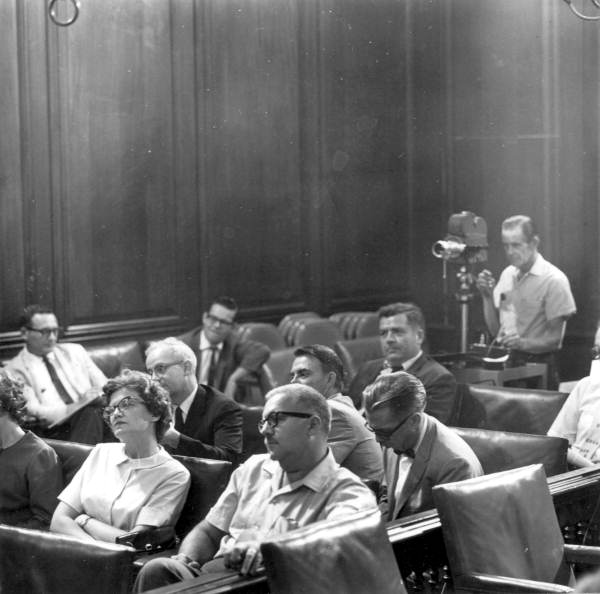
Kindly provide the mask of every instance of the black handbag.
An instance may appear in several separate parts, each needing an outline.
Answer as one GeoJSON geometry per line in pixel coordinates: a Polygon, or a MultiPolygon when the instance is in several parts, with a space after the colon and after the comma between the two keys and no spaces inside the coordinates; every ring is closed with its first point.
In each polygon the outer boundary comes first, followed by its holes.
{"type": "Polygon", "coordinates": [[[133,531],[114,538],[116,543],[134,548],[139,553],[153,553],[176,547],[176,534],[173,526],[163,526],[140,531],[133,531]]]}

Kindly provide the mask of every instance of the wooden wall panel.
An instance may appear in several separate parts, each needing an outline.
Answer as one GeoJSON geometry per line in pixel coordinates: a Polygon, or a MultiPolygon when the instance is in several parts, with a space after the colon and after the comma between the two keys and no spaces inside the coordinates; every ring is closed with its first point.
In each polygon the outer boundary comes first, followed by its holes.
{"type": "Polygon", "coordinates": [[[305,258],[302,252],[299,139],[299,87],[298,22],[297,3],[289,0],[275,4],[263,1],[220,0],[208,3],[202,23],[205,53],[201,56],[200,91],[204,121],[200,131],[204,159],[202,184],[205,203],[203,229],[207,236],[207,245],[201,264],[207,268],[206,286],[202,290],[208,299],[218,293],[234,294],[247,308],[284,307],[290,303],[302,304],[306,287],[303,271],[305,258]]]}

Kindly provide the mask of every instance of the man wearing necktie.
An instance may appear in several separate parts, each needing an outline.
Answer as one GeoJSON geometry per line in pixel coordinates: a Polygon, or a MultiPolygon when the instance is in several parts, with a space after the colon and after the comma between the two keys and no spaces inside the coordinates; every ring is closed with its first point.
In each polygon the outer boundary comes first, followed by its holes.
{"type": "Polygon", "coordinates": [[[151,344],[146,353],[146,366],[149,373],[169,392],[174,409],[173,414],[175,422],[166,432],[161,443],[172,454],[224,460],[229,460],[236,466],[242,450],[242,415],[239,405],[211,386],[198,383],[196,357],[191,348],[178,339],[171,337],[151,344]]]}
{"type": "Polygon", "coordinates": [[[385,374],[400,370],[408,371],[420,379],[426,389],[427,397],[425,411],[445,424],[450,424],[456,405],[456,380],[452,373],[429,356],[423,353],[422,346],[425,339],[425,320],[421,309],[413,303],[394,303],[382,307],[378,312],[381,347],[384,357],[366,362],[360,366],[355,377],[351,381],[348,392],[357,408],[361,407],[363,390],[381,374],[385,374]]]}
{"type": "Polygon", "coordinates": [[[383,446],[384,480],[380,497],[380,508],[385,519],[389,521],[404,516],[433,508],[432,489],[435,485],[480,476],[483,472],[480,462],[468,444],[452,430],[425,412],[425,390],[421,380],[406,372],[400,371],[378,377],[374,383],[365,389],[365,412],[368,424],[373,431],[378,442],[383,446]]]}
{"type": "Polygon", "coordinates": [[[228,397],[242,402],[247,399],[246,391],[252,384],[261,386],[264,393],[270,388],[262,366],[270,356],[270,349],[261,343],[249,340],[243,340],[235,330],[235,318],[238,310],[236,302],[231,297],[219,297],[213,301],[209,309],[203,315],[203,325],[177,337],[190,347],[198,358],[197,377],[200,384],[210,385],[221,391],[228,397]]]}
{"type": "Polygon", "coordinates": [[[71,343],[58,343],[60,328],[55,314],[49,308],[38,305],[31,305],[25,308],[21,321],[21,331],[26,346],[6,365],[10,372],[26,384],[24,394],[28,400],[27,409],[30,416],[36,420],[32,429],[44,437],[94,444],[102,442],[104,434],[104,425],[98,406],[101,389],[107,380],[104,374],[95,364],[82,346],[71,343]]]}

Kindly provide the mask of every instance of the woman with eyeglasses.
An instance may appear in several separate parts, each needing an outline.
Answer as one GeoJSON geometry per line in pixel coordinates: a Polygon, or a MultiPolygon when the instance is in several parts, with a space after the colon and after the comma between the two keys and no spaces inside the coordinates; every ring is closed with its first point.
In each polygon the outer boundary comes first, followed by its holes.
{"type": "Polygon", "coordinates": [[[174,525],[182,509],[189,487],[190,478],[187,469],[167,453],[159,443],[171,420],[171,403],[167,392],[146,373],[126,370],[119,376],[108,381],[102,389],[108,406],[104,407],[104,418],[120,443],[97,444],[71,482],[59,496],[59,503],[52,519],[51,530],[83,539],[114,542],[116,538],[131,531],[139,531],[152,527],[174,525]]]}
{"type": "Polygon", "coordinates": [[[24,396],[22,383],[12,378],[4,371],[0,369],[0,523],[26,528],[47,529],[57,503],[57,496],[63,486],[61,465],[54,450],[41,439],[31,432],[22,429],[21,424],[26,416],[26,400],[24,396]]]}

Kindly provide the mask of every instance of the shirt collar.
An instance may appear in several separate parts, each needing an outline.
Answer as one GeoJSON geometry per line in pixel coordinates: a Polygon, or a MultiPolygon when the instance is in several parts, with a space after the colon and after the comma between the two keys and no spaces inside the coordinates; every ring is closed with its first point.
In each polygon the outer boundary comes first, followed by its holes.
{"type": "Polygon", "coordinates": [[[204,333],[204,331],[202,331],[200,335],[200,341],[199,350],[202,351],[213,348],[216,348],[219,352],[221,351],[223,347],[223,343],[222,342],[217,345],[213,345],[209,342],[204,333]]]}
{"type": "Polygon", "coordinates": [[[177,406],[181,409],[184,420],[186,419],[194,399],[195,393],[196,395],[197,387],[177,406]]]}
{"type": "MultiPolygon", "coordinates": [[[[303,486],[307,487],[316,492],[322,491],[325,487],[339,466],[335,460],[329,448],[327,455],[303,478],[282,488],[281,491],[293,491],[303,486]]],[[[263,464],[263,472],[269,475],[271,481],[275,484],[280,485],[283,473],[283,470],[277,461],[269,459],[263,464]]]]}
{"type": "MultiPolygon", "coordinates": [[[[154,455],[144,458],[136,459],[128,457],[125,453],[125,444],[114,444],[114,447],[119,447],[120,451],[116,457],[116,461],[117,465],[128,463],[136,469],[142,469],[151,468],[159,466],[165,462],[165,460],[170,458],[169,454],[165,451],[163,447],[159,445],[158,450],[154,455]]],[[[101,445],[105,448],[105,443],[101,445]]]]}
{"type": "Polygon", "coordinates": [[[423,353],[420,349],[416,356],[413,357],[405,361],[402,365],[403,369],[405,370],[409,370],[412,365],[419,359],[423,353]]]}

